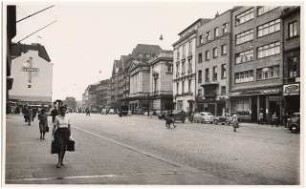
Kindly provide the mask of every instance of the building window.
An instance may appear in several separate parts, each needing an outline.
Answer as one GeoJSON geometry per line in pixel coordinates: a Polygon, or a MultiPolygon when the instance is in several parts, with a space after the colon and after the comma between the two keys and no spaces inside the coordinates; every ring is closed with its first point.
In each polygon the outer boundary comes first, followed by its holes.
{"type": "Polygon", "coordinates": [[[214,35],[215,39],[217,37],[219,37],[220,33],[219,32],[219,28],[217,26],[214,30],[214,35]]]}
{"type": "Polygon", "coordinates": [[[202,53],[199,53],[198,56],[198,63],[202,63],[203,61],[202,57],[202,53]]]}
{"type": "Polygon", "coordinates": [[[207,31],[206,34],[206,39],[207,41],[211,40],[211,35],[210,31],[207,31]]]}
{"type": "Polygon", "coordinates": [[[185,62],[182,62],[182,68],[181,73],[183,77],[185,74],[185,62]]]}
{"type": "Polygon", "coordinates": [[[244,23],[254,18],[254,8],[252,8],[244,12],[239,14],[240,15],[237,15],[235,20],[236,26],[244,23]]]}
{"type": "Polygon", "coordinates": [[[209,50],[208,50],[206,51],[205,52],[205,60],[208,61],[209,61],[210,57],[209,50]]]}
{"type": "Polygon", "coordinates": [[[177,88],[175,89],[177,89],[176,93],[179,94],[179,83],[177,81],[177,88]]]}
{"type": "Polygon", "coordinates": [[[167,68],[167,72],[172,73],[173,72],[173,68],[172,65],[168,65],[167,68]]]}
{"type": "Polygon", "coordinates": [[[235,83],[242,83],[254,81],[254,79],[253,70],[248,70],[250,71],[238,72],[240,73],[235,73],[235,83]]]}
{"type": "Polygon", "coordinates": [[[176,64],[176,77],[179,77],[179,64],[176,64]]]}
{"type": "Polygon", "coordinates": [[[259,16],[272,10],[278,7],[265,6],[261,6],[263,7],[259,7],[257,10],[257,12],[258,16],[259,16]]]}
{"type": "Polygon", "coordinates": [[[213,58],[217,58],[218,54],[218,48],[213,48],[213,58]]]}
{"type": "Polygon", "coordinates": [[[199,70],[198,73],[198,83],[202,83],[202,70],[199,70]]]}
{"type": "Polygon", "coordinates": [[[213,69],[213,81],[217,81],[217,77],[218,73],[217,74],[218,71],[217,66],[214,66],[213,69]]]}
{"type": "Polygon", "coordinates": [[[179,47],[176,52],[177,56],[178,57],[176,57],[178,61],[180,57],[179,47]]]}
{"type": "Polygon", "coordinates": [[[225,95],[226,93],[226,86],[221,86],[221,95],[225,95]]]}
{"type": "Polygon", "coordinates": [[[237,45],[250,41],[254,39],[254,30],[252,29],[250,30],[248,30],[238,34],[235,36],[236,44],[237,45]]]}
{"type": "Polygon", "coordinates": [[[235,63],[238,64],[251,61],[254,59],[254,50],[249,50],[247,51],[241,52],[236,54],[235,57],[235,63]]]}
{"type": "Polygon", "coordinates": [[[222,30],[223,34],[225,34],[229,32],[229,24],[228,23],[224,23],[222,26],[222,30]]]}
{"type": "Polygon", "coordinates": [[[199,35],[199,43],[200,45],[204,43],[203,39],[203,35],[199,35]]]}
{"type": "Polygon", "coordinates": [[[227,53],[227,45],[222,45],[221,48],[221,55],[226,55],[227,53]]]}
{"type": "Polygon", "coordinates": [[[192,54],[192,41],[189,41],[188,54],[188,56],[191,56],[192,54]]]}
{"type": "Polygon", "coordinates": [[[182,58],[185,58],[186,53],[186,49],[184,44],[182,47],[182,58]]]}
{"type": "Polygon", "coordinates": [[[189,78],[188,83],[188,93],[191,93],[191,80],[189,78]]]}
{"type": "Polygon", "coordinates": [[[290,57],[287,59],[288,61],[287,60],[288,64],[288,72],[289,72],[288,74],[289,78],[295,78],[300,76],[299,67],[298,69],[299,62],[298,57],[290,57]]]}
{"type": "Polygon", "coordinates": [[[273,43],[266,45],[263,46],[258,48],[257,50],[257,54],[258,58],[261,58],[270,56],[275,55],[280,53],[280,42],[276,42],[274,43],[273,43]]]}
{"type": "Polygon", "coordinates": [[[264,24],[260,26],[258,26],[257,31],[257,37],[261,37],[275,32],[280,31],[280,24],[281,20],[279,19],[272,21],[264,24]]]}
{"type": "Polygon", "coordinates": [[[209,69],[208,67],[205,71],[205,82],[209,82],[209,69]]]}
{"type": "Polygon", "coordinates": [[[202,89],[198,89],[198,96],[202,96],[202,89]]]}
{"type": "Polygon", "coordinates": [[[182,94],[184,94],[185,83],[186,82],[182,81],[182,94]]]}
{"type": "Polygon", "coordinates": [[[287,37],[292,38],[298,36],[298,23],[299,22],[295,21],[288,24],[288,26],[289,32],[288,30],[289,36],[287,37]]]}
{"type": "Polygon", "coordinates": [[[271,67],[264,68],[258,69],[257,70],[257,80],[261,80],[275,78],[279,77],[279,66],[273,66],[271,67]]]}
{"type": "Polygon", "coordinates": [[[183,108],[183,101],[182,100],[178,100],[177,103],[177,110],[182,110],[183,108]]]}
{"type": "Polygon", "coordinates": [[[192,73],[192,66],[191,59],[188,59],[188,73],[192,73]]]}
{"type": "Polygon", "coordinates": [[[226,64],[222,64],[221,67],[221,79],[226,79],[227,75],[226,68],[226,64]]]}

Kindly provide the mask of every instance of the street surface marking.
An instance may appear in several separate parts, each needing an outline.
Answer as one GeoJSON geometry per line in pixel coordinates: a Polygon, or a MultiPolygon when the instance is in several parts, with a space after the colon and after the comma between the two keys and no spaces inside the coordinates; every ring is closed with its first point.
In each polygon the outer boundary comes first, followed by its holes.
{"type": "Polygon", "coordinates": [[[172,165],[176,167],[183,167],[199,171],[199,169],[185,165],[177,163],[178,162],[174,162],[170,160],[168,160],[163,158],[149,153],[136,148],[123,143],[117,141],[103,136],[97,134],[80,128],[78,127],[74,127],[74,128],[83,132],[97,137],[105,140],[116,144],[133,151],[146,155],[146,156],[154,158],[164,162],[172,165]]]}
{"type": "Polygon", "coordinates": [[[54,180],[71,179],[79,179],[102,178],[108,178],[119,177],[115,175],[81,175],[79,176],[74,176],[58,177],[41,178],[24,178],[18,179],[6,180],[6,182],[16,182],[33,181],[47,181],[54,180]]]}

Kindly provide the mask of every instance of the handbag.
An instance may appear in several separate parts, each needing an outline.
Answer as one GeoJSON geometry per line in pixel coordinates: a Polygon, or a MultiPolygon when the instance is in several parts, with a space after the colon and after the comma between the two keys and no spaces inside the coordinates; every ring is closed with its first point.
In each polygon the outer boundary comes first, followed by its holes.
{"type": "Polygon", "coordinates": [[[71,139],[69,139],[67,143],[67,151],[75,151],[75,141],[71,139]]]}
{"type": "Polygon", "coordinates": [[[57,141],[55,140],[53,140],[51,144],[51,154],[55,154],[59,153],[59,145],[57,141]]]}

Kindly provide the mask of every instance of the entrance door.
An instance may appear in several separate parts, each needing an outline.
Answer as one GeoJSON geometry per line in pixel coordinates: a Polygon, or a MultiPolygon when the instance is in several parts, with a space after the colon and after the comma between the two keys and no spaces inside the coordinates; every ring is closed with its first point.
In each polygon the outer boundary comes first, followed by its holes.
{"type": "Polygon", "coordinates": [[[251,118],[252,122],[257,122],[258,118],[257,117],[257,96],[253,96],[251,99],[251,109],[252,113],[251,118]]]}

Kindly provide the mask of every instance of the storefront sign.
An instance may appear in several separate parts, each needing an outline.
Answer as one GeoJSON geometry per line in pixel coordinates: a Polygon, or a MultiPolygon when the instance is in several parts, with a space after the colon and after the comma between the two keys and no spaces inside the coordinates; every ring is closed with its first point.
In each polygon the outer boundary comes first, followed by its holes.
{"type": "Polygon", "coordinates": [[[284,96],[293,95],[299,95],[300,88],[299,84],[291,84],[289,85],[284,85],[283,88],[283,92],[284,96]]]}

